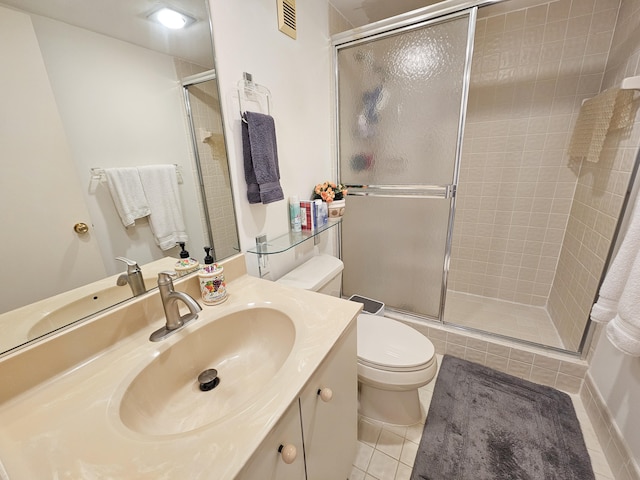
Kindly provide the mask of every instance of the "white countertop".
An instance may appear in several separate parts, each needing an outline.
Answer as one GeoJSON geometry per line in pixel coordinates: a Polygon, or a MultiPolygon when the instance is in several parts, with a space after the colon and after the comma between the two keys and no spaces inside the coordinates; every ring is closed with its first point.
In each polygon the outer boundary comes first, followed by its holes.
{"type": "MultiPolygon", "coordinates": [[[[11,480],[59,478],[90,479],[116,478],[155,479],[232,479],[244,465],[357,315],[361,304],[283,286],[243,274],[226,284],[230,298],[222,304],[204,308],[198,320],[164,341],[153,343],[148,340],[150,333],[164,324],[158,294],[150,295],[121,306],[72,329],[69,337],[46,340],[8,358],[0,360],[0,376],[7,379],[0,400],[0,460],[11,480]],[[242,408],[241,414],[224,417],[190,432],[161,436],[144,435],[129,429],[120,421],[118,403],[129,381],[155,357],[187,335],[197,334],[197,330],[223,316],[243,309],[260,307],[277,308],[294,320],[296,336],[292,350],[281,369],[254,400],[242,408]],[[73,356],[74,346],[68,342],[84,338],[97,345],[106,332],[126,326],[126,322],[142,311],[152,322],[118,337],[107,348],[95,347],[98,351],[81,354],[55,368],[47,365],[47,358],[73,356]],[[34,371],[31,384],[22,377],[34,371]],[[55,369],[51,372],[40,372],[41,367],[55,369]]],[[[191,277],[179,286],[197,298],[197,277],[191,277]]]]}

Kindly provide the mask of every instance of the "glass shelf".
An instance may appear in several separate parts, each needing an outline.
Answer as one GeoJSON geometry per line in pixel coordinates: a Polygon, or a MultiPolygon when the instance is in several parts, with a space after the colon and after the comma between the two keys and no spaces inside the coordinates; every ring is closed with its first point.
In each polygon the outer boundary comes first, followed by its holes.
{"type": "Polygon", "coordinates": [[[254,247],[247,250],[248,253],[263,255],[278,254],[286,251],[312,238],[316,237],[322,233],[338,225],[342,222],[341,218],[333,220],[330,219],[326,225],[316,230],[312,231],[304,230],[300,232],[290,232],[276,237],[272,239],[268,239],[263,243],[258,244],[254,247]]]}

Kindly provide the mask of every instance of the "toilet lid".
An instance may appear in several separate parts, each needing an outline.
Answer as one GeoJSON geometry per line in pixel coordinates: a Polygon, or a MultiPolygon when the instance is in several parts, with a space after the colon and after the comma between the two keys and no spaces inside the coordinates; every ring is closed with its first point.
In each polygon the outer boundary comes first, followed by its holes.
{"type": "Polygon", "coordinates": [[[361,362],[375,366],[381,369],[393,371],[416,370],[430,363],[434,357],[435,351],[433,344],[424,335],[412,328],[400,322],[377,315],[360,314],[357,321],[357,345],[358,357],[361,362]]]}

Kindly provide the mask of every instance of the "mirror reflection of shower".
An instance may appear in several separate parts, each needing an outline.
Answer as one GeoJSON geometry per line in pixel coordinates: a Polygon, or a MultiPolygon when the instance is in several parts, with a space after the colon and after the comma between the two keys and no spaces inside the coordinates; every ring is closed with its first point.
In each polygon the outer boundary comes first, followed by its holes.
{"type": "Polygon", "coordinates": [[[193,148],[203,203],[202,208],[203,215],[202,220],[205,231],[208,232],[211,254],[215,260],[226,258],[239,252],[239,240],[235,218],[232,189],[229,172],[217,84],[215,70],[210,70],[184,78],[182,84],[193,148]]]}

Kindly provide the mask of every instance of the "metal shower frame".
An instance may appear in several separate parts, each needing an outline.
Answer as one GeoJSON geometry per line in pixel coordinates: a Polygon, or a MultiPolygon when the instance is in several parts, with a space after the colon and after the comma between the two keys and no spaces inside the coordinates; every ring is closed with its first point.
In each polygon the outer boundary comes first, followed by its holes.
{"type": "MultiPolygon", "coordinates": [[[[466,66],[463,81],[463,99],[461,110],[458,139],[456,150],[456,161],[453,179],[452,189],[444,190],[445,185],[419,186],[423,191],[419,194],[407,195],[412,185],[392,186],[382,186],[370,185],[370,192],[357,191],[348,195],[374,195],[377,187],[377,195],[390,196],[409,196],[427,198],[451,198],[450,212],[445,253],[439,314],[437,319],[420,315],[402,312],[399,317],[407,317],[423,323],[430,320],[462,331],[477,332],[512,341],[516,340],[524,345],[542,348],[551,352],[558,352],[584,358],[586,357],[593,335],[593,321],[588,320],[577,352],[514,338],[468,327],[444,323],[444,310],[450,261],[452,236],[455,216],[456,188],[458,181],[460,157],[463,140],[473,48],[473,39],[478,8],[486,6],[509,2],[509,0],[450,0],[439,4],[432,5],[365,26],[334,35],[331,40],[333,68],[333,85],[335,116],[334,123],[336,170],[336,178],[340,171],[339,97],[338,93],[339,77],[337,56],[340,49],[346,47],[400,33],[470,12],[469,25],[469,36],[467,40],[466,66]]],[[[608,257],[605,264],[605,270],[609,266],[633,185],[638,166],[639,152],[635,164],[608,257]]],[[[342,258],[341,244],[339,241],[339,254],[342,258]]],[[[393,310],[388,311],[393,317],[393,310]]]]}

